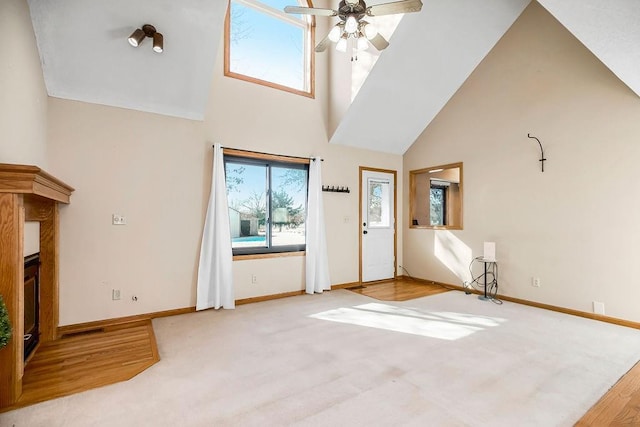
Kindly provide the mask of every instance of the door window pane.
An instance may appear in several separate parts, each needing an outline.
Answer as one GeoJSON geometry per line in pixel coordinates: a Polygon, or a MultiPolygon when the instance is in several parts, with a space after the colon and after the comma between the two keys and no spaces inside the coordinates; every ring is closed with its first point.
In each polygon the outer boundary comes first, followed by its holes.
{"type": "Polygon", "coordinates": [[[377,227],[391,227],[390,220],[390,183],[386,181],[370,179],[368,181],[368,227],[374,228],[377,227]]]}

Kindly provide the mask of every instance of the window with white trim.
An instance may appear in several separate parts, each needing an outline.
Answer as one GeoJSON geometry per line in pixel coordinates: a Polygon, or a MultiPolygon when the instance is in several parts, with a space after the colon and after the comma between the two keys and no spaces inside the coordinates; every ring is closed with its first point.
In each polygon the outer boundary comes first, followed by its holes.
{"type": "Polygon", "coordinates": [[[309,8],[310,2],[303,0],[231,0],[230,4],[225,37],[225,75],[285,90],[307,96],[313,97],[313,16],[288,14],[283,11],[285,6],[298,4],[309,8]]]}

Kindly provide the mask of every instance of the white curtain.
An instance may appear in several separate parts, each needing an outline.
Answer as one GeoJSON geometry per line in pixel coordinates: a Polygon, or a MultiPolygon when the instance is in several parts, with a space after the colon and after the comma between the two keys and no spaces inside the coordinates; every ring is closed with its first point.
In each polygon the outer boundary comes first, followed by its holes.
{"type": "Polygon", "coordinates": [[[330,283],[325,228],[322,189],[321,160],[318,158],[311,160],[309,167],[308,205],[306,223],[306,293],[310,294],[317,293],[321,293],[325,290],[330,290],[330,283]]]}
{"type": "Polygon", "coordinates": [[[235,306],[232,278],[232,257],[231,236],[226,191],[225,175],[222,148],[220,144],[215,144],[214,151],[213,168],[211,190],[203,234],[199,261],[197,287],[197,299],[196,310],[202,310],[213,307],[217,309],[221,307],[232,310],[235,306]]]}

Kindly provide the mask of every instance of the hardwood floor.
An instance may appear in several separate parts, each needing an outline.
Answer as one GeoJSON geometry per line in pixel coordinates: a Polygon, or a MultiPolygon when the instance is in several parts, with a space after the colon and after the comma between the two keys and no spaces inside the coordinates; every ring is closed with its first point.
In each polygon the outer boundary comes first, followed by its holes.
{"type": "Polygon", "coordinates": [[[577,427],[598,426],[640,426],[640,361],[612,387],[575,425],[577,427]]]}
{"type": "Polygon", "coordinates": [[[117,328],[73,335],[54,341],[42,344],[26,367],[23,379],[23,394],[16,404],[3,410],[9,410],[130,379],[159,361],[159,356],[151,321],[147,320],[117,328]]]}
{"type": "Polygon", "coordinates": [[[377,299],[385,301],[405,301],[417,298],[442,293],[450,290],[440,285],[420,281],[416,281],[409,279],[398,279],[389,281],[369,284],[352,288],[347,288],[348,290],[377,299]]]}

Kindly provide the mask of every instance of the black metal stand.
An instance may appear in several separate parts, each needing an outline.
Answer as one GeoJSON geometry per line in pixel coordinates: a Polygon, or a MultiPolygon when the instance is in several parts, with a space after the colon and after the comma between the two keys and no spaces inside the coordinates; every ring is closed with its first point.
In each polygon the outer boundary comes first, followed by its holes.
{"type": "Polygon", "coordinates": [[[491,297],[488,296],[487,291],[487,281],[488,265],[491,263],[495,263],[495,261],[490,261],[482,259],[480,261],[484,263],[484,295],[480,295],[477,299],[484,300],[491,300],[491,297]]]}

